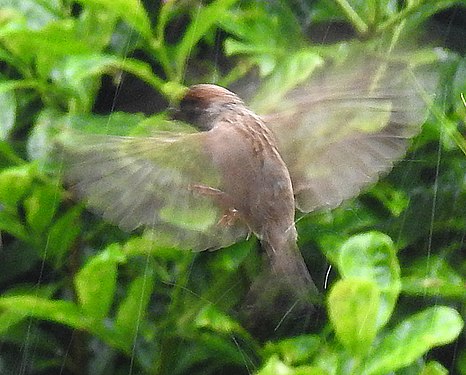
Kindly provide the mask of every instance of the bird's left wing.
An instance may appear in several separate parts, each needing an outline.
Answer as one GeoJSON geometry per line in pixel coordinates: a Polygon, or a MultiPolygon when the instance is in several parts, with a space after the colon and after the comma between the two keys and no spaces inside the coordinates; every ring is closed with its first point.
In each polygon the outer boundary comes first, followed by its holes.
{"type": "Polygon", "coordinates": [[[403,156],[409,144],[409,139],[418,133],[427,113],[427,107],[422,94],[431,95],[434,77],[424,72],[416,77],[406,66],[363,60],[345,65],[337,71],[329,70],[319,77],[290,92],[277,107],[275,112],[263,117],[275,134],[280,152],[290,172],[297,206],[303,213],[325,208],[334,208],[343,201],[356,195],[365,187],[377,180],[380,175],[389,171],[394,162],[403,156]]]}

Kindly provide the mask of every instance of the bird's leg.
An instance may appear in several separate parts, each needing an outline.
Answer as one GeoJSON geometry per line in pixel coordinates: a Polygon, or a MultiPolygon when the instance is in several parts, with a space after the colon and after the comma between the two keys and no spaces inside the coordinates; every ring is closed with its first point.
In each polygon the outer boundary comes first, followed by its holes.
{"type": "Polygon", "coordinates": [[[226,226],[232,226],[236,221],[239,217],[239,214],[237,209],[233,208],[228,208],[224,213],[220,219],[217,224],[219,225],[226,226]]]}
{"type": "Polygon", "coordinates": [[[220,207],[225,211],[216,225],[231,226],[235,224],[236,220],[238,220],[240,216],[238,210],[234,206],[229,195],[222,191],[221,190],[203,185],[190,185],[188,189],[204,196],[211,197],[216,203],[220,207]]]}

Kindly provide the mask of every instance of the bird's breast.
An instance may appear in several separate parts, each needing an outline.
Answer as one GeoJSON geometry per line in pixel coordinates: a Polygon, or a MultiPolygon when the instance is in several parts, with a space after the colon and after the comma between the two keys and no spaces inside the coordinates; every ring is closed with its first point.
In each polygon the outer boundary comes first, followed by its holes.
{"type": "Polygon", "coordinates": [[[212,129],[206,149],[222,177],[222,183],[221,190],[228,194],[235,206],[254,232],[261,234],[265,225],[275,221],[279,226],[282,221],[284,227],[288,227],[294,223],[294,200],[289,173],[286,166],[277,150],[271,133],[261,125],[252,121],[247,124],[229,124],[232,126],[220,126],[212,129]]]}

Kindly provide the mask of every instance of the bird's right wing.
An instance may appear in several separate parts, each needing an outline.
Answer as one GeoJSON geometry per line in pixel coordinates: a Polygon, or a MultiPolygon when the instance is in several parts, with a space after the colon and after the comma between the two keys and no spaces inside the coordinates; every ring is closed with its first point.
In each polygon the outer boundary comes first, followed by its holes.
{"type": "Polygon", "coordinates": [[[80,198],[84,199],[89,207],[109,221],[126,230],[132,230],[142,226],[154,229],[158,239],[171,245],[194,250],[214,249],[227,246],[246,236],[248,232],[246,225],[239,220],[226,224],[221,222],[226,209],[219,202],[221,198],[221,177],[210,158],[204,151],[204,142],[211,136],[209,132],[195,133],[177,133],[169,131],[160,131],[149,137],[130,137],[86,134],[73,131],[65,131],[60,138],[60,146],[65,167],[65,178],[80,198]]]}

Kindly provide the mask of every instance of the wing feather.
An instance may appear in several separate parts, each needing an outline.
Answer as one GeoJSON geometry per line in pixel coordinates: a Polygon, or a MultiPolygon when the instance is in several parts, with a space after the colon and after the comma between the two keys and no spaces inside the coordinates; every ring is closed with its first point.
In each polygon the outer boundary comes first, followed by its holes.
{"type": "Polygon", "coordinates": [[[348,65],[337,71],[326,71],[326,74],[290,92],[278,106],[274,112],[264,116],[265,121],[275,134],[280,152],[289,169],[295,194],[297,208],[304,212],[308,212],[319,209],[336,207],[343,201],[356,195],[364,188],[377,180],[381,174],[388,172],[392,167],[393,163],[403,156],[409,144],[409,139],[418,133],[427,113],[426,105],[418,88],[421,84],[429,95],[435,79],[424,72],[414,80],[411,72],[399,66],[384,66],[382,76],[378,68],[380,64],[362,62],[357,65],[348,65]]]}
{"type": "Polygon", "coordinates": [[[191,186],[199,185],[221,190],[221,177],[207,154],[203,152],[203,145],[209,135],[207,132],[190,134],[168,132],[159,132],[151,137],[128,137],[85,134],[71,131],[62,134],[60,141],[66,168],[65,173],[66,179],[78,196],[86,200],[89,207],[109,221],[128,231],[144,226],[155,229],[154,234],[169,244],[195,250],[213,249],[228,246],[247,234],[247,229],[243,222],[238,221],[230,225],[219,224],[225,208],[220,206],[211,196],[194,191],[191,186]]]}

